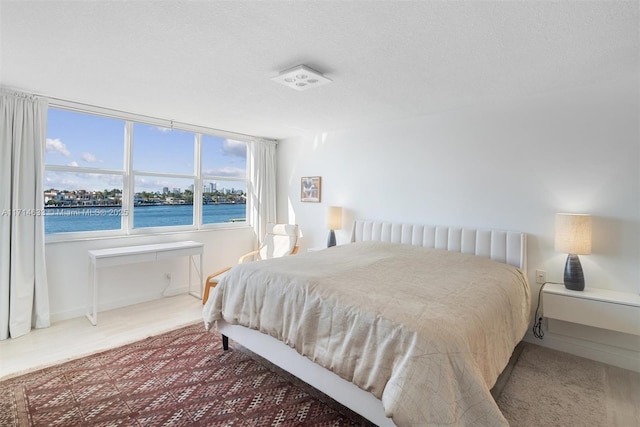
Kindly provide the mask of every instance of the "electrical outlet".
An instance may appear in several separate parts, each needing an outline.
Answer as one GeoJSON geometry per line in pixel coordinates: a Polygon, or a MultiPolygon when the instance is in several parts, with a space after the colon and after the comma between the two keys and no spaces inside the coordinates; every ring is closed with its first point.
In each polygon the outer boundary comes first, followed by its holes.
{"type": "Polygon", "coordinates": [[[546,283],[546,271],[540,270],[536,270],[536,283],[538,284],[542,284],[546,283]]]}

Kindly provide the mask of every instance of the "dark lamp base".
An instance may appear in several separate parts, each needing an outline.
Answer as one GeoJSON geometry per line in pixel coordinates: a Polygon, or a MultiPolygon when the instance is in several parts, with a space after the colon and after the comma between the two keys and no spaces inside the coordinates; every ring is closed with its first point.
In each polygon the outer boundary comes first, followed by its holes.
{"type": "Polygon", "coordinates": [[[327,247],[337,246],[336,245],[336,239],[334,230],[330,230],[329,237],[328,235],[327,247]]]}
{"type": "Polygon", "coordinates": [[[585,284],[583,272],[578,256],[573,254],[569,254],[565,265],[564,278],[564,283],[566,288],[572,290],[579,291],[583,291],[585,287],[585,284]]]}

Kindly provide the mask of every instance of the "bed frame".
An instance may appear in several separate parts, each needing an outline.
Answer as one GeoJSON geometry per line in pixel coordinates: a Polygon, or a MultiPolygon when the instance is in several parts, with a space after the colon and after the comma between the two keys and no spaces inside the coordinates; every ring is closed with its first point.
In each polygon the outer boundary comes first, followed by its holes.
{"type": "MultiPolygon", "coordinates": [[[[353,225],[351,242],[376,241],[398,243],[426,247],[477,255],[518,267],[526,274],[526,234],[519,232],[448,227],[356,220],[353,225]]],[[[396,426],[386,415],[381,401],[372,394],[361,389],[352,383],[301,355],[295,350],[277,339],[252,329],[218,320],[216,326],[217,330],[223,335],[223,345],[227,350],[229,338],[304,381],[379,426],[396,426]]]]}

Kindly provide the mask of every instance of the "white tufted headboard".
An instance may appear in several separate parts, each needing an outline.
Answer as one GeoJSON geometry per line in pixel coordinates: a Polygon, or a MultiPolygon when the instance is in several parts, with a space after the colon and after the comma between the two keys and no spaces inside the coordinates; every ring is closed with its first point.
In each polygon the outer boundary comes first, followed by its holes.
{"type": "Polygon", "coordinates": [[[521,232],[436,226],[376,221],[356,220],[353,225],[351,242],[366,241],[376,241],[398,243],[446,250],[486,257],[496,261],[509,264],[518,267],[526,274],[526,234],[521,232]]]}

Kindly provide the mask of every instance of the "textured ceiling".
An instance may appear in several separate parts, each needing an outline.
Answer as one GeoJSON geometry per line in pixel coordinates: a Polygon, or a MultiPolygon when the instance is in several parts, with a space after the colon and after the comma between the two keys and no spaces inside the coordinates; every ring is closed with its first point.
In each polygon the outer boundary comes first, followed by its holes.
{"type": "Polygon", "coordinates": [[[99,106],[237,132],[275,138],[285,138],[302,133],[335,130],[429,114],[460,107],[583,85],[622,74],[639,73],[639,2],[605,1],[430,2],[426,1],[228,1],[0,1],[0,82],[3,86],[99,106]],[[301,93],[270,81],[279,71],[302,63],[325,73],[334,83],[301,93]]]}

